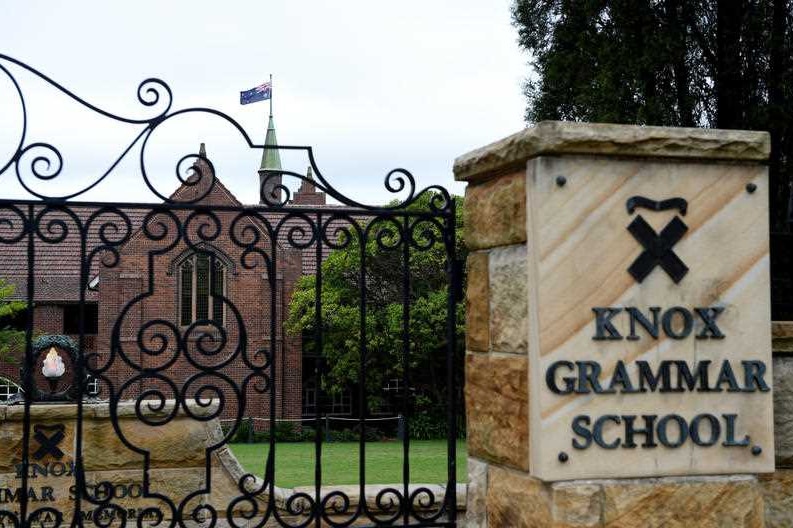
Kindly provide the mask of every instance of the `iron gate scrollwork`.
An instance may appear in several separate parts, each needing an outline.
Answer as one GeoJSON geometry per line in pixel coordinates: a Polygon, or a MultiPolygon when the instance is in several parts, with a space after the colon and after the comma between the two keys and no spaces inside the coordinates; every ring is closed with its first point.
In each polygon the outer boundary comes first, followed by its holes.
{"type": "MultiPolygon", "coordinates": [[[[11,57],[0,55],[0,69],[12,88],[22,118],[18,141],[7,160],[0,158],[0,176],[13,177],[32,199],[0,199],[0,252],[10,264],[5,271],[18,274],[17,292],[27,305],[24,352],[20,358],[20,405],[5,407],[6,416],[19,415],[20,452],[12,471],[16,480],[1,482],[17,500],[0,500],[0,523],[4,526],[148,525],[313,526],[456,526],[457,509],[456,455],[457,421],[455,362],[459,266],[456,253],[455,201],[444,188],[436,186],[418,190],[412,173],[398,168],[385,175],[385,188],[400,198],[384,206],[367,205],[338,193],[317,168],[311,147],[257,145],[233,118],[209,107],[172,110],[173,94],[167,83],[150,77],[138,85],[137,101],[151,117],[134,118],[113,114],[80,98],[46,75],[11,57]],[[367,357],[377,351],[367,350],[369,294],[367,247],[392,251],[401,281],[394,286],[401,300],[402,385],[410,387],[411,341],[411,255],[441,247],[446,269],[446,359],[447,479],[440,488],[411,486],[409,434],[403,441],[402,482],[366,495],[367,357]],[[331,251],[353,248],[358,250],[358,337],[358,496],[323,480],[322,405],[315,405],[314,488],[287,494],[278,487],[276,425],[289,403],[285,379],[296,365],[287,348],[294,345],[283,329],[286,292],[290,259],[312,262],[315,272],[313,335],[303,337],[321,352],[328,324],[323,320],[323,263],[331,251]],[[203,151],[184,155],[176,162],[175,194],[155,184],[147,169],[146,152],[154,131],[177,116],[209,114],[232,126],[248,149],[304,152],[314,177],[283,169],[261,171],[258,206],[214,199],[220,185],[213,164],[203,151]],[[79,189],[63,192],[57,184],[69,178],[65,159],[55,143],[30,139],[30,112],[20,79],[31,78],[100,117],[137,128],[135,137],[104,170],[79,189]],[[41,384],[41,352],[31,345],[39,332],[38,309],[60,289],[74,296],[78,325],[76,354],[66,354],[66,383],[77,388],[74,416],[33,399],[41,384]],[[146,441],[125,429],[132,419],[155,432],[184,419],[208,425],[203,477],[183,494],[159,492],[153,484],[158,470],[151,465],[155,455],[146,441]],[[219,505],[213,495],[220,467],[217,461],[246,418],[254,411],[263,414],[269,444],[260,461],[261,473],[234,474],[232,498],[219,505]],[[137,149],[139,176],[156,202],[90,202],[82,197],[113,176],[120,163],[137,149]],[[108,458],[122,448],[139,457],[141,467],[119,465],[119,471],[138,471],[141,479],[118,494],[89,458],[88,447],[106,446],[108,458]],[[61,452],[58,478],[71,478],[69,497],[48,501],[36,496],[36,452],[61,452]],[[339,203],[328,207],[295,204],[284,177],[309,184],[339,203]],[[240,296],[238,284],[243,274],[257,274],[262,284],[240,296]],[[97,335],[88,334],[87,306],[99,302],[97,335]],[[99,419],[110,421],[115,438],[95,436],[99,419]],[[91,382],[102,387],[101,405],[88,398],[91,382]],[[149,500],[141,510],[130,510],[127,499],[149,500]],[[229,428],[219,429],[218,419],[230,418],[229,428]],[[163,284],[169,284],[169,296],[161,296],[163,284]],[[73,265],[73,278],[61,272],[73,265]]],[[[402,397],[400,410],[411,424],[410,398],[402,397]]]]}

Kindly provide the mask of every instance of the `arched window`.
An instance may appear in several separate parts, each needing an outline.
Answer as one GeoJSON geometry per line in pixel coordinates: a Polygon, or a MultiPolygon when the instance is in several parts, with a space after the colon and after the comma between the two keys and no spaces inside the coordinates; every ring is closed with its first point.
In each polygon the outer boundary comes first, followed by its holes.
{"type": "Polygon", "coordinates": [[[5,378],[0,377],[0,402],[6,401],[20,392],[20,386],[5,378]]]}
{"type": "Polygon", "coordinates": [[[179,314],[181,326],[187,326],[197,321],[210,320],[221,327],[224,323],[225,310],[219,295],[225,295],[226,289],[226,269],[223,263],[206,253],[197,253],[190,256],[182,262],[179,268],[179,314]]]}

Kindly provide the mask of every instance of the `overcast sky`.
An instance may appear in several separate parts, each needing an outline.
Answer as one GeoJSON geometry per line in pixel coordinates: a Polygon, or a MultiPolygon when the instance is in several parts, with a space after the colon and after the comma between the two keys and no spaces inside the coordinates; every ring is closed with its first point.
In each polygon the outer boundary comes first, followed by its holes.
{"type": "MultiPolygon", "coordinates": [[[[453,183],[451,168],[456,156],[522,129],[524,104],[520,86],[527,71],[527,57],[519,51],[509,13],[510,0],[374,0],[218,2],[88,1],[57,2],[0,0],[3,14],[0,52],[28,63],[102,109],[129,117],[147,117],[153,112],[136,101],[137,85],[146,77],[160,77],[174,92],[173,110],[196,106],[214,107],[236,119],[258,144],[264,141],[268,102],[239,106],[239,91],[254,87],[274,75],[274,116],[280,145],[311,145],[322,174],[345,195],[371,204],[389,200],[382,181],[389,169],[402,166],[414,174],[420,188],[439,183],[460,194],[463,186],[453,183]]],[[[29,117],[26,144],[42,140],[57,145],[65,159],[62,175],[51,181],[36,181],[23,166],[24,180],[44,194],[60,195],[75,191],[100,176],[142,130],[141,126],[118,123],[79,107],[41,81],[12,68],[24,92],[29,117]]],[[[217,118],[183,116],[166,122],[153,133],[146,151],[147,169],[159,191],[167,195],[177,187],[173,166],[182,155],[196,151],[203,140],[222,180],[245,204],[258,201],[257,167],[262,153],[248,149],[237,132],[217,118]]],[[[83,199],[152,201],[139,175],[138,152],[134,149],[107,179],[83,199]]],[[[21,129],[20,104],[7,77],[0,71],[0,168],[16,147],[21,129]]],[[[13,167],[0,177],[1,196],[24,196],[13,167]]],[[[305,155],[282,156],[285,168],[305,173],[305,155]]]]}

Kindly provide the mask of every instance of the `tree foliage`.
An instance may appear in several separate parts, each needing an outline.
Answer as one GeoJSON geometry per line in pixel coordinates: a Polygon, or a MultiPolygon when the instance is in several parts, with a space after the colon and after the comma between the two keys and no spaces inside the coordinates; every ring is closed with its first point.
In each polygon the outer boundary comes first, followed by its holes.
{"type": "Polygon", "coordinates": [[[793,7],[791,0],[515,0],[512,9],[513,22],[518,31],[520,45],[531,54],[531,72],[524,86],[528,104],[525,116],[528,123],[547,119],[673,126],[691,126],[770,131],[772,136],[771,173],[771,219],[774,230],[786,230],[793,154],[793,69],[791,58],[793,7]]]}
{"type": "Polygon", "coordinates": [[[25,311],[27,304],[22,301],[18,301],[10,299],[13,295],[15,291],[15,286],[0,278],[0,361],[8,363],[16,363],[20,351],[24,350],[25,338],[25,332],[17,329],[10,323],[19,314],[25,311]]]}
{"type": "MultiPolygon", "coordinates": [[[[369,223],[365,242],[352,230],[346,247],[332,251],[321,267],[321,291],[322,351],[327,367],[322,388],[331,393],[358,386],[362,367],[368,407],[373,411],[384,402],[382,389],[390,379],[401,379],[405,371],[404,322],[408,322],[409,350],[407,363],[412,393],[429,406],[444,401],[446,388],[447,306],[449,282],[446,251],[440,227],[426,220],[418,221],[413,232],[414,244],[409,246],[409,284],[405,283],[404,238],[399,235],[400,228],[392,220],[375,216],[369,223]],[[362,297],[365,298],[365,338],[362,343],[361,313],[362,297]],[[409,303],[402,303],[404,294],[409,303]]],[[[293,335],[304,334],[304,348],[316,355],[314,336],[316,329],[316,276],[310,275],[301,278],[290,304],[287,329],[293,335]]],[[[462,358],[464,338],[464,317],[462,305],[456,305],[457,358],[455,364],[458,392],[462,381],[462,358]]],[[[455,196],[458,227],[455,243],[458,259],[464,259],[464,246],[461,241],[462,199],[455,196]]],[[[427,194],[409,207],[409,211],[428,211],[433,194],[427,194]]],[[[397,218],[396,222],[404,223],[404,218],[397,218]]]]}

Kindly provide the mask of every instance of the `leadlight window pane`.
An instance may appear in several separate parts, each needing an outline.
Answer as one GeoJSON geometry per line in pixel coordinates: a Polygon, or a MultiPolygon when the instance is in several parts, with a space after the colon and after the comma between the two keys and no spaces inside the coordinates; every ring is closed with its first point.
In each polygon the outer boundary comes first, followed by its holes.
{"type": "Polygon", "coordinates": [[[196,320],[205,320],[209,318],[209,259],[207,255],[198,255],[196,259],[196,320]]]}
{"type": "Polygon", "coordinates": [[[184,263],[181,269],[181,325],[189,325],[193,322],[192,315],[193,289],[193,267],[190,261],[184,263]]]}
{"type": "Polygon", "coordinates": [[[19,386],[12,382],[4,378],[0,378],[0,401],[7,401],[11,397],[15,395],[20,392],[19,386]]]}
{"type": "Polygon", "coordinates": [[[348,389],[333,395],[331,413],[345,415],[351,414],[352,410],[352,402],[351,393],[348,389]]]}
{"type": "Polygon", "coordinates": [[[316,410],[316,384],[312,381],[308,381],[304,384],[303,393],[303,409],[302,411],[303,415],[313,415],[316,410]]]}
{"type": "Polygon", "coordinates": [[[219,325],[223,325],[223,304],[219,296],[223,294],[224,276],[225,274],[222,265],[215,263],[214,270],[214,275],[212,287],[213,299],[212,298],[213,320],[219,325]]]}

